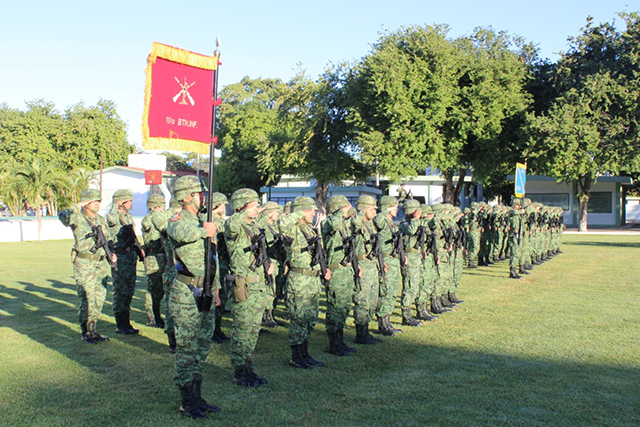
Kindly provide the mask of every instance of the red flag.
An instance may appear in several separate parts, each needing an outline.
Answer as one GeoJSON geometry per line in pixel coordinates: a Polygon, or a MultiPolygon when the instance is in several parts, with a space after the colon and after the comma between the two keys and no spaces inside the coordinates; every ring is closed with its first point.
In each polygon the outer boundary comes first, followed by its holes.
{"type": "Polygon", "coordinates": [[[209,57],[158,43],[154,43],[148,59],[147,72],[147,82],[145,92],[145,107],[143,123],[143,148],[148,149],[189,151],[208,155],[210,150],[213,103],[212,99],[213,85],[213,74],[218,65],[217,56],[209,57]]]}
{"type": "Polygon", "coordinates": [[[158,185],[162,184],[162,171],[158,170],[149,170],[145,171],[145,184],[148,185],[158,185]]]}

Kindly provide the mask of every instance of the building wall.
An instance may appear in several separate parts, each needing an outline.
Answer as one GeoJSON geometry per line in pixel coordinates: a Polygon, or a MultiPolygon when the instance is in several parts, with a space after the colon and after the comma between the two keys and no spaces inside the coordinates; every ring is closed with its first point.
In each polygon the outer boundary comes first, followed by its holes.
{"type": "MultiPolygon", "coordinates": [[[[114,170],[104,172],[102,186],[102,201],[100,213],[104,216],[111,209],[112,203],[112,195],[119,189],[128,189],[132,191],[133,195],[133,200],[131,214],[133,216],[145,216],[148,211],[146,204],[149,194],[149,186],[145,184],[143,171],[133,170],[123,168],[119,168],[114,170]]],[[[167,207],[171,196],[164,183],[158,186],[164,195],[167,202],[167,207]]]]}

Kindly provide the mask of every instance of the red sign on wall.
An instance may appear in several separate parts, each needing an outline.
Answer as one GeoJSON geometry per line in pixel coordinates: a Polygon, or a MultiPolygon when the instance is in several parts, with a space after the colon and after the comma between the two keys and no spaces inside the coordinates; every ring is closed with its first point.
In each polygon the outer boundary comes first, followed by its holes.
{"type": "Polygon", "coordinates": [[[145,184],[148,185],[158,185],[162,184],[162,171],[158,170],[149,170],[145,171],[145,184]]]}

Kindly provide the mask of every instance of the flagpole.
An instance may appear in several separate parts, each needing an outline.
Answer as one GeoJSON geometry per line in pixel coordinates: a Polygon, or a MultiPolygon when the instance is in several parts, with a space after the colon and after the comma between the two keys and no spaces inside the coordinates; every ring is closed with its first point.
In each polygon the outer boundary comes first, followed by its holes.
{"type": "MultiPolygon", "coordinates": [[[[212,194],[214,190],[214,174],[215,152],[215,137],[216,123],[217,103],[218,73],[219,61],[213,75],[213,92],[212,103],[213,101],[211,133],[210,156],[208,182],[208,186],[209,192],[207,200],[207,222],[212,222],[213,215],[212,210],[212,194]]],[[[212,253],[211,238],[205,239],[205,284],[203,288],[204,297],[201,311],[210,311],[214,297],[212,291],[212,253]]],[[[216,43],[216,50],[214,54],[218,62],[219,59],[219,53],[220,40],[217,36],[216,43]]]]}

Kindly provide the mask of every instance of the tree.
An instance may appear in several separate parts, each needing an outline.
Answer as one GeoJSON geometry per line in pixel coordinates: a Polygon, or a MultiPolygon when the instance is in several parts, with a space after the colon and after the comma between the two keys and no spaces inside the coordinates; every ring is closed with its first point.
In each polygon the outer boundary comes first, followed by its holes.
{"type": "Polygon", "coordinates": [[[600,175],[617,175],[622,170],[634,171],[640,169],[640,137],[638,125],[640,118],[640,16],[636,13],[619,13],[626,25],[626,31],[619,32],[611,22],[593,26],[592,17],[588,18],[580,36],[570,39],[571,46],[568,52],[562,55],[554,71],[554,88],[559,95],[550,105],[548,110],[538,115],[531,114],[529,118],[531,137],[531,158],[538,169],[560,181],[577,183],[580,191],[578,195],[579,231],[587,231],[587,215],[590,191],[600,175]]]}

